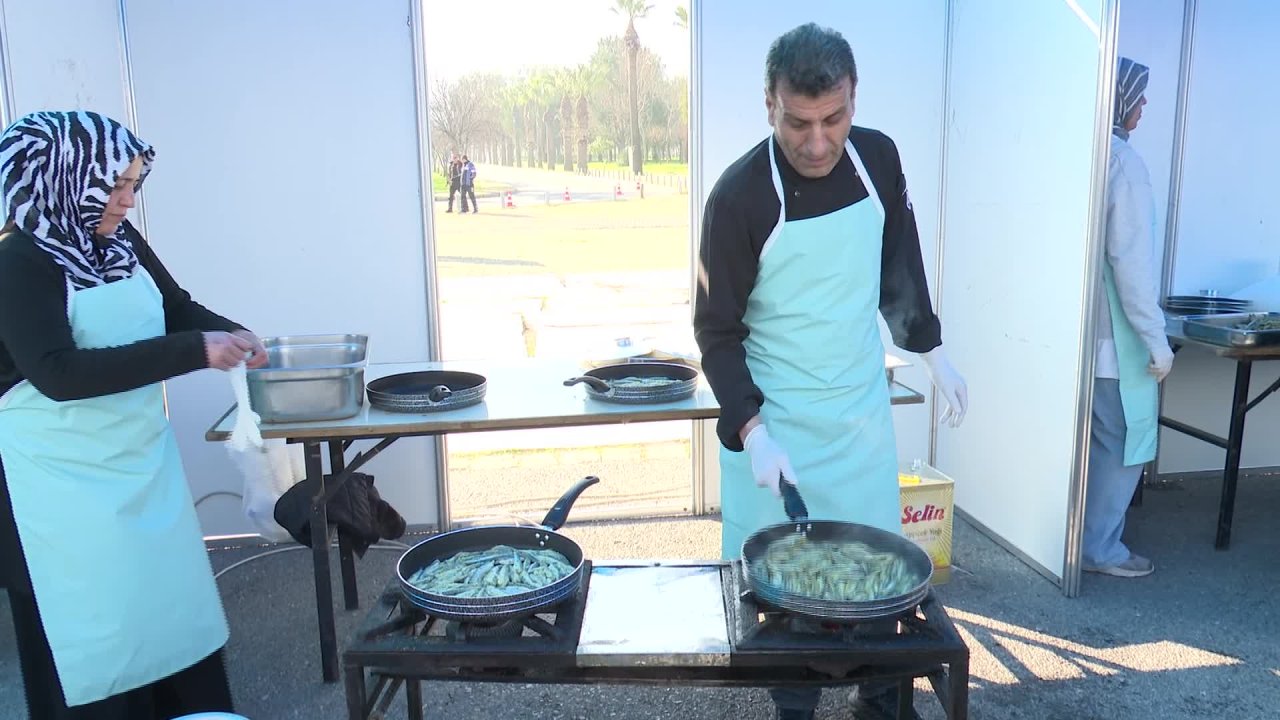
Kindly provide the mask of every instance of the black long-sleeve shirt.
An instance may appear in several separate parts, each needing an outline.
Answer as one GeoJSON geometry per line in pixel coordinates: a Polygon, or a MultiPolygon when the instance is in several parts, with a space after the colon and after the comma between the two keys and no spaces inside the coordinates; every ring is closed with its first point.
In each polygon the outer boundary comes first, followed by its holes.
{"type": "Polygon", "coordinates": [[[46,397],[61,401],[101,396],[135,389],[207,367],[203,331],[236,331],[243,327],[197,304],[175,281],[137,230],[125,223],[141,266],[149,272],[162,294],[167,334],[118,347],[85,350],[76,346],[67,316],[67,287],[63,271],[29,234],[15,230],[0,235],[0,393],[6,392],[25,378],[46,397]]]}
{"type": "MultiPolygon", "coordinates": [[[[694,310],[694,335],[702,355],[702,368],[722,410],[716,430],[723,445],[734,452],[743,449],[738,432],[764,403],[764,394],[751,378],[743,343],[750,331],[742,320],[755,282],[761,249],[778,220],[780,205],[771,175],[768,142],[773,142],[786,202],[786,221],[794,221],[827,215],[869,197],[847,152],[828,176],[816,179],[804,178],[790,166],[772,136],[750,150],[726,170],[711,191],[705,208],[700,245],[700,270],[694,310]]],[[[940,322],[932,309],[916,223],[897,149],[892,140],[879,131],[853,127],[849,136],[872,179],[885,210],[879,308],[897,346],[914,353],[928,352],[941,344],[940,322]]]]}

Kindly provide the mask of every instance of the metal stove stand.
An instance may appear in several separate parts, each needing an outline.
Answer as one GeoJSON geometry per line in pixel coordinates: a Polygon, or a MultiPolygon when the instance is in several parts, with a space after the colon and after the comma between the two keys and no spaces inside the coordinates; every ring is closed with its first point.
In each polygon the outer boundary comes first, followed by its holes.
{"type": "Polygon", "coordinates": [[[740,587],[740,575],[730,563],[717,566],[723,591],[729,657],[693,658],[677,654],[664,663],[648,655],[634,664],[587,661],[578,648],[592,575],[590,563],[584,569],[584,582],[576,595],[552,612],[496,627],[461,626],[431,617],[404,601],[396,582],[391,582],[343,655],[348,720],[382,720],[401,688],[405,688],[409,720],[424,720],[421,681],[512,682],[528,683],[722,687],[826,687],[851,685],[869,680],[897,680],[910,699],[914,678],[927,677],[949,720],[967,720],[969,651],[932,590],[920,606],[899,618],[897,631],[868,636],[853,625],[809,623],[805,632],[795,631],[794,617],[763,606],[740,587]]]}

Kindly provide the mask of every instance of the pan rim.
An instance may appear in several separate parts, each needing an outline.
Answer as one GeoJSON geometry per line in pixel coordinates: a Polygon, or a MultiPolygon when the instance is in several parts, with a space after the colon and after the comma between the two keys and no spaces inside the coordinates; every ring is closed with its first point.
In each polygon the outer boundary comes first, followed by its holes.
{"type": "Polygon", "coordinates": [[[806,608],[822,610],[823,614],[814,616],[836,619],[848,613],[868,613],[866,619],[878,617],[876,606],[896,603],[920,595],[920,599],[911,606],[918,605],[930,588],[934,574],[933,560],[925,550],[909,538],[875,526],[845,521],[829,520],[809,520],[802,523],[790,522],[773,524],[753,532],[743,541],[739,554],[741,576],[752,592],[765,597],[766,601],[788,611],[804,613],[806,608]],[[893,551],[912,567],[926,568],[923,579],[906,592],[895,596],[864,601],[834,601],[808,597],[788,592],[760,579],[751,569],[752,562],[759,554],[748,554],[749,547],[759,544],[765,536],[780,533],[784,536],[799,531],[801,525],[808,526],[803,532],[809,535],[817,525],[822,530],[855,530],[860,533],[870,533],[873,538],[889,542],[894,546],[893,551]]]}
{"type": "MultiPolygon", "coordinates": [[[[554,593],[558,585],[580,585],[582,569],[587,559],[580,545],[569,537],[540,525],[534,526],[507,524],[462,528],[426,538],[404,551],[396,562],[396,573],[404,595],[412,601],[419,598],[438,606],[470,607],[481,608],[494,605],[493,600],[506,600],[509,605],[544,600],[541,596],[554,593]],[[434,541],[439,545],[447,538],[455,538],[468,534],[514,531],[540,533],[557,538],[577,551],[579,559],[568,574],[544,586],[522,593],[491,598],[457,598],[421,590],[408,581],[408,577],[430,563],[420,565],[406,575],[404,565],[413,552],[434,541]]],[[[458,550],[449,554],[431,558],[432,562],[450,557],[466,550],[458,550]]],[[[492,546],[511,543],[496,543],[492,546]]]]}

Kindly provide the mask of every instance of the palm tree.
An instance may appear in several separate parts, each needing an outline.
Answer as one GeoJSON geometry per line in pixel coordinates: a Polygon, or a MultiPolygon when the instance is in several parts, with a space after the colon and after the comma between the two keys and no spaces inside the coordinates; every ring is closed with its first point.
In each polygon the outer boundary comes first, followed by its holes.
{"type": "Polygon", "coordinates": [[[563,91],[560,107],[560,117],[562,132],[562,140],[564,149],[563,162],[565,172],[572,172],[574,168],[574,148],[575,144],[573,131],[574,107],[571,98],[572,91],[567,88],[563,91]]]}
{"type": "Polygon", "coordinates": [[[681,5],[675,8],[676,20],[674,24],[678,27],[687,30],[689,29],[689,15],[688,10],[685,6],[681,5]]]}
{"type": "Polygon", "coordinates": [[[589,97],[600,82],[601,74],[591,63],[579,64],[575,69],[567,69],[562,78],[564,83],[565,101],[569,106],[562,106],[563,124],[566,130],[564,139],[566,155],[566,170],[572,169],[574,164],[574,149],[576,145],[576,169],[579,174],[588,173],[589,151],[591,142],[590,111],[589,97]],[[568,129],[571,125],[571,121],[576,121],[573,135],[569,134],[568,129]]]}
{"type": "Polygon", "coordinates": [[[613,12],[629,17],[624,38],[628,64],[628,95],[631,137],[631,164],[633,173],[640,174],[643,169],[643,159],[639,118],[638,78],[637,63],[640,44],[635,25],[635,19],[644,18],[653,7],[644,0],[614,0],[613,12]]]}

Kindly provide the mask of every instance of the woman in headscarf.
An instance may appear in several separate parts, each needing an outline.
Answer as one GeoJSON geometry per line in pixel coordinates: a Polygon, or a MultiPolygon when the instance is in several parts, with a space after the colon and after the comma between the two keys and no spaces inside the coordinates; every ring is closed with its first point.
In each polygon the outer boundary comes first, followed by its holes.
{"type": "Polygon", "coordinates": [[[1142,577],[1155,571],[1152,561],[1131,551],[1121,540],[1126,512],[1144,466],[1157,455],[1158,384],[1170,373],[1174,356],[1167,339],[1164,315],[1159,303],[1154,200],[1147,167],[1127,139],[1141,118],[1149,72],[1147,67],[1121,57],[1117,71],[1106,212],[1104,274],[1105,297],[1098,299],[1094,394],[1082,553],[1084,570],[1120,577],[1142,577]]]}
{"type": "Polygon", "coordinates": [[[222,651],[229,632],[174,436],[166,418],[161,382],[199,369],[265,365],[266,355],[258,338],[242,327],[200,306],[177,284],[126,216],[155,156],[154,150],[116,121],[93,112],[38,112],[21,118],[0,135],[0,178],[5,222],[0,234],[0,499],[0,580],[9,591],[30,717],[34,720],[158,720],[201,711],[233,711],[222,651]]]}

